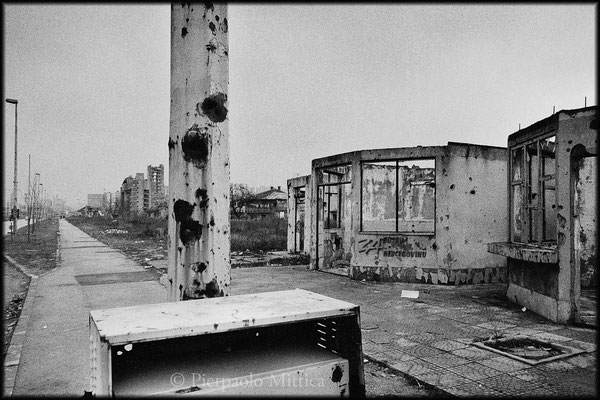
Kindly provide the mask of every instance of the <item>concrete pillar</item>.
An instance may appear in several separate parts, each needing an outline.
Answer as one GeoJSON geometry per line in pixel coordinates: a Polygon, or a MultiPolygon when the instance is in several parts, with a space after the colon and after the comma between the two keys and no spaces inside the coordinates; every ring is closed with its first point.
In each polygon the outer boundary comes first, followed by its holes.
{"type": "Polygon", "coordinates": [[[169,300],[173,301],[229,295],[230,275],[229,171],[229,140],[227,115],[228,99],[228,30],[227,5],[207,4],[176,3],[171,5],[171,94],[169,152],[169,187],[168,262],[169,300]]]}

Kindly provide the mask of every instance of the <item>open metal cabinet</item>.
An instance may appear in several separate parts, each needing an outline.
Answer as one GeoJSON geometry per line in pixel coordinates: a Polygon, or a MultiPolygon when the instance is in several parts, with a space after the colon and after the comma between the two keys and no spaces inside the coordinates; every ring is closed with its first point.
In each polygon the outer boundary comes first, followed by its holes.
{"type": "Polygon", "coordinates": [[[200,395],[244,395],[344,396],[363,397],[365,394],[359,306],[301,289],[292,290],[98,310],[90,311],[91,386],[94,396],[200,395]]]}

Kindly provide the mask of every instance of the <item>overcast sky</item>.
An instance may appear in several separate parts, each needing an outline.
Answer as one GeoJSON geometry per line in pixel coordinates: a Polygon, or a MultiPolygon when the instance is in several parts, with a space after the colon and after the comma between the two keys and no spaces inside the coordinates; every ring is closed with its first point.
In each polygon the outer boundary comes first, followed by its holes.
{"type": "MultiPolygon", "coordinates": [[[[301,5],[297,4],[255,5],[231,4],[228,9],[230,72],[229,100],[231,181],[256,186],[286,186],[286,179],[310,173],[311,159],[362,149],[446,144],[449,140],[505,147],[508,135],[561,109],[573,109],[596,104],[596,4],[419,5],[409,4],[301,5]]],[[[38,171],[49,194],[62,197],[73,206],[83,206],[88,193],[117,192],[124,178],[146,170],[147,165],[164,164],[168,183],[168,154],[170,87],[170,4],[125,5],[9,4],[3,4],[4,69],[4,98],[18,99],[18,176],[19,200],[27,190],[29,153],[31,157],[31,175],[38,171]]],[[[4,169],[3,205],[12,197],[14,150],[14,105],[4,102],[4,169]]]]}

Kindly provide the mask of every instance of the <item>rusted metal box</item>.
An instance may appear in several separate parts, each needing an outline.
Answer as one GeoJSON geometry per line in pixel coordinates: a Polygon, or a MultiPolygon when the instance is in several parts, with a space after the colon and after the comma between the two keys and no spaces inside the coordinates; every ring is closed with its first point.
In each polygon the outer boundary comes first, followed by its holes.
{"type": "Polygon", "coordinates": [[[206,299],[145,305],[90,311],[91,387],[96,396],[196,395],[324,395],[365,397],[359,306],[301,289],[290,290],[206,299]]]}

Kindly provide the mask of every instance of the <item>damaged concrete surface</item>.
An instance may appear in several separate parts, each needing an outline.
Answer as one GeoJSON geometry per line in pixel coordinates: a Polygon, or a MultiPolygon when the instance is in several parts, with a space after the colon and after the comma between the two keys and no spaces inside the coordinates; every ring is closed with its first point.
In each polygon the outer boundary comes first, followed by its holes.
{"type": "MultiPolygon", "coordinates": [[[[492,395],[501,397],[530,396],[560,397],[569,396],[596,396],[596,329],[556,324],[515,306],[504,298],[506,284],[458,286],[429,285],[383,282],[363,282],[310,270],[305,266],[284,267],[240,268],[232,270],[232,295],[301,288],[360,305],[364,357],[384,364],[383,370],[371,365],[364,370],[374,379],[366,376],[366,382],[378,383],[382,373],[390,375],[386,369],[419,382],[421,386],[440,390],[449,395],[462,396],[492,395]],[[565,344],[585,350],[582,354],[539,366],[532,366],[475,348],[473,341],[504,334],[518,333],[565,344]],[[401,296],[403,290],[419,291],[418,298],[405,298],[401,296]]],[[[75,276],[98,273],[140,271],[143,267],[107,247],[89,248],[90,238],[63,220],[61,224],[61,258],[57,269],[41,276],[36,290],[28,294],[32,307],[18,365],[18,372],[13,395],[82,395],[89,382],[88,310],[139,304],[148,304],[166,301],[167,290],[156,281],[146,281],[84,286],[78,284],[75,276]],[[61,369],[56,368],[56,359],[61,359],[61,369]]],[[[389,388],[399,392],[387,392],[382,395],[422,395],[391,383],[389,388]]],[[[367,387],[367,395],[381,393],[376,389],[367,387]]]]}

